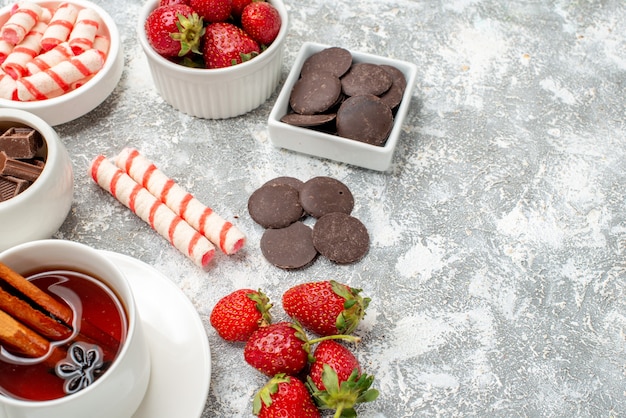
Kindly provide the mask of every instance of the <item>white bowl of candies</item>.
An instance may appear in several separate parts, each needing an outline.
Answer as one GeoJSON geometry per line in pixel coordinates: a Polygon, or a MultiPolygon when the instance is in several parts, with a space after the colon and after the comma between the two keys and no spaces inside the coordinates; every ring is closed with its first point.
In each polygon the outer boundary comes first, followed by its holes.
{"type": "Polygon", "coordinates": [[[192,116],[209,119],[218,119],[234,117],[248,112],[262,105],[275,90],[280,80],[285,39],[287,34],[288,16],[282,0],[261,1],[241,0],[181,0],[157,0],[150,0],[142,7],[137,28],[139,41],[146,56],[156,89],[165,101],[176,109],[192,116]]]}
{"type": "Polygon", "coordinates": [[[13,108],[27,111],[40,117],[53,126],[71,121],[86,114],[102,103],[112,92],[118,83],[123,70],[123,54],[119,33],[114,21],[104,9],[86,0],[52,1],[29,0],[16,2],[0,10],[0,108],[13,108]]]}

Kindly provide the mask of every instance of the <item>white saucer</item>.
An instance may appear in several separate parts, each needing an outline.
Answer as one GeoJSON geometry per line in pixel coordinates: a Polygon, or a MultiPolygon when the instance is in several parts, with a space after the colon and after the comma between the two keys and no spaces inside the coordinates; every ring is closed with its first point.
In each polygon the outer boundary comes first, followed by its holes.
{"type": "Polygon", "coordinates": [[[211,368],[208,338],[202,322],[195,308],[183,292],[172,282],[151,266],[131,257],[113,252],[101,251],[117,265],[128,278],[132,288],[150,348],[152,365],[150,382],[144,400],[132,418],[142,418],[201,417],[208,395],[211,368]]]}

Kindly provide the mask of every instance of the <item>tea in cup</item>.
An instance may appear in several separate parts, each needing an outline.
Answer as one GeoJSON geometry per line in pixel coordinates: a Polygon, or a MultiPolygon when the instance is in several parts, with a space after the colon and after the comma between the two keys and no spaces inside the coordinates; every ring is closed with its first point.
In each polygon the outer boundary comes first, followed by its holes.
{"type": "Polygon", "coordinates": [[[130,417],[140,405],[148,386],[150,374],[150,354],[130,285],[121,271],[101,253],[83,244],[62,240],[49,239],[22,244],[0,253],[0,418],[40,418],[130,417]]]}

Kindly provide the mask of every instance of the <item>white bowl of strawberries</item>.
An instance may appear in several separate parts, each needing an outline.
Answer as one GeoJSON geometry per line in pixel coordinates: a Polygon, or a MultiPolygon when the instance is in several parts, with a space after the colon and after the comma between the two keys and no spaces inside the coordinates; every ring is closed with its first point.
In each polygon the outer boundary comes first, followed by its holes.
{"type": "Polygon", "coordinates": [[[104,9],[87,0],[49,1],[33,0],[26,2],[16,1],[0,10],[0,108],[20,109],[34,114],[53,126],[66,123],[84,115],[100,105],[113,91],[121,78],[124,64],[123,51],[118,30],[114,20],[104,9]]]}
{"type": "Polygon", "coordinates": [[[156,89],[165,101],[178,110],[195,117],[210,119],[221,119],[233,117],[249,112],[264,103],[275,90],[280,79],[285,38],[287,33],[288,15],[282,0],[261,1],[243,0],[150,0],[143,7],[137,27],[139,41],[146,56],[156,89]]]}

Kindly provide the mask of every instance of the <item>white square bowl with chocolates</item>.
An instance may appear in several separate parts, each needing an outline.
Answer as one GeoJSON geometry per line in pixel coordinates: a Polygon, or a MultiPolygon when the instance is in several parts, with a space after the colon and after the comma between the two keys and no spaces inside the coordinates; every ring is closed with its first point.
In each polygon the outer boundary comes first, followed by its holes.
{"type": "Polygon", "coordinates": [[[409,108],[417,72],[417,65],[407,62],[348,50],[344,48],[309,42],[304,42],[269,117],[268,124],[270,139],[275,146],[302,153],[379,171],[385,171],[390,168],[400,135],[403,122],[409,108]]]}

